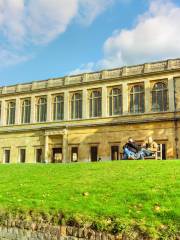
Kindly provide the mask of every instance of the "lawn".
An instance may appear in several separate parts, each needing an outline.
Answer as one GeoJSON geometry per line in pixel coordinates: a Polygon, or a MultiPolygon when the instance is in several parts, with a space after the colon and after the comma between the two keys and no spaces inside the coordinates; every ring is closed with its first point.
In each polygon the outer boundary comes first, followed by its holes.
{"type": "Polygon", "coordinates": [[[31,210],[38,213],[52,214],[63,213],[63,217],[67,223],[72,220],[81,224],[87,223],[100,230],[117,231],[122,231],[133,226],[137,226],[150,235],[155,236],[159,234],[173,234],[178,232],[180,219],[180,161],[176,160],[170,161],[123,161],[88,163],[83,163],[60,165],[39,164],[35,165],[31,164],[20,165],[0,165],[0,210],[10,212],[23,211],[28,213],[31,210]]]}

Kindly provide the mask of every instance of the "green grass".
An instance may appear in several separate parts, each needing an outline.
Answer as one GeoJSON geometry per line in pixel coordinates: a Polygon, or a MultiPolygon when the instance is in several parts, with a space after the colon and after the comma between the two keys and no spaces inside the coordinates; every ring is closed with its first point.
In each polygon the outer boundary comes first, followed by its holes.
{"type": "Polygon", "coordinates": [[[34,212],[53,213],[62,212],[67,222],[72,218],[79,223],[88,223],[100,230],[119,231],[132,226],[138,226],[142,230],[153,236],[158,235],[160,231],[165,233],[169,232],[174,233],[178,231],[180,219],[180,161],[176,160],[172,161],[121,161],[107,162],[58,165],[0,165],[0,211],[17,212],[21,210],[25,212],[31,210],[34,212]]]}

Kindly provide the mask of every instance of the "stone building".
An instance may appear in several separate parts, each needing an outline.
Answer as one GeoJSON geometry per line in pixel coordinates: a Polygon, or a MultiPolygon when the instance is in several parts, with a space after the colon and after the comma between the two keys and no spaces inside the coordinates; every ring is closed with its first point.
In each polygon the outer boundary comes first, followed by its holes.
{"type": "Polygon", "coordinates": [[[63,162],[109,160],[121,159],[122,147],[130,135],[140,144],[146,137],[151,136],[156,140],[159,145],[158,154],[158,159],[172,159],[180,157],[180,147],[179,143],[180,127],[180,59],[170,60],[120,68],[53,79],[3,87],[0,88],[0,111],[1,115],[0,138],[0,161],[3,163],[14,163],[25,162],[29,163],[44,162],[63,162]]]}

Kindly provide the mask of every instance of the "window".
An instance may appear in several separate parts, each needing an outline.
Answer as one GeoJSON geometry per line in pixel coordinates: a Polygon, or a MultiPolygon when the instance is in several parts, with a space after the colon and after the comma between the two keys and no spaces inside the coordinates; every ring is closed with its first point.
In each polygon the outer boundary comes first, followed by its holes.
{"type": "Polygon", "coordinates": [[[63,120],[64,118],[64,97],[61,95],[57,96],[54,98],[54,111],[53,115],[54,114],[53,118],[55,121],[58,120],[63,120]]]}
{"type": "Polygon", "coordinates": [[[157,84],[156,82],[152,90],[152,111],[156,111],[160,112],[163,111],[167,111],[168,109],[168,98],[167,94],[168,92],[166,84],[161,82],[158,82],[157,84]]]}
{"type": "Polygon", "coordinates": [[[71,162],[77,162],[78,160],[78,147],[72,147],[71,150],[71,162]]]}
{"type": "Polygon", "coordinates": [[[10,149],[5,149],[4,152],[4,163],[10,163],[10,149]]]}
{"type": "Polygon", "coordinates": [[[7,125],[15,124],[15,118],[16,104],[15,102],[8,102],[7,109],[7,125]]]}
{"type": "Polygon", "coordinates": [[[100,117],[102,113],[102,100],[101,91],[97,90],[94,91],[93,90],[90,96],[90,117],[100,117]]]}
{"type": "Polygon", "coordinates": [[[141,85],[136,85],[132,87],[130,91],[130,112],[133,113],[143,113],[144,111],[144,87],[141,85]]]}
{"type": "Polygon", "coordinates": [[[22,117],[21,122],[25,124],[26,123],[30,123],[31,113],[31,101],[28,99],[27,99],[23,101],[22,106],[22,117]]]}
{"type": "Polygon", "coordinates": [[[109,99],[109,112],[110,116],[117,115],[123,114],[122,113],[122,94],[121,89],[117,88],[113,88],[110,92],[109,99]]]}
{"type": "Polygon", "coordinates": [[[45,122],[47,118],[47,99],[44,97],[43,97],[38,100],[37,109],[37,122],[45,122]]]}
{"type": "Polygon", "coordinates": [[[81,119],[82,117],[82,93],[74,93],[71,100],[71,118],[74,119],[81,119]]]}
{"type": "Polygon", "coordinates": [[[20,153],[19,151],[20,155],[19,159],[20,163],[25,163],[26,159],[26,149],[20,149],[20,153]]]}
{"type": "Polygon", "coordinates": [[[37,163],[41,163],[42,161],[42,150],[43,149],[40,148],[36,149],[36,161],[37,163]]]}

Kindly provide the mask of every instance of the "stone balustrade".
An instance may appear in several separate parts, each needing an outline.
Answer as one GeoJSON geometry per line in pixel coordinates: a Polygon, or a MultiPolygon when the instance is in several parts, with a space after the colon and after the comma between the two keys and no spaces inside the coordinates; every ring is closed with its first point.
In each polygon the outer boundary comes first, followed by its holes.
{"type": "Polygon", "coordinates": [[[58,87],[63,86],[76,84],[80,84],[83,82],[87,82],[98,81],[107,79],[120,78],[124,78],[124,77],[140,75],[144,74],[155,73],[164,71],[168,71],[180,69],[180,59],[170,59],[172,60],[160,61],[162,62],[147,63],[139,65],[132,66],[119,68],[115,69],[105,70],[97,72],[87,73],[72,76],[68,76],[60,78],[51,79],[40,81],[36,81],[29,83],[25,84],[21,84],[10,86],[0,87],[0,95],[7,94],[11,94],[19,92],[28,92],[32,91],[58,87]]]}

